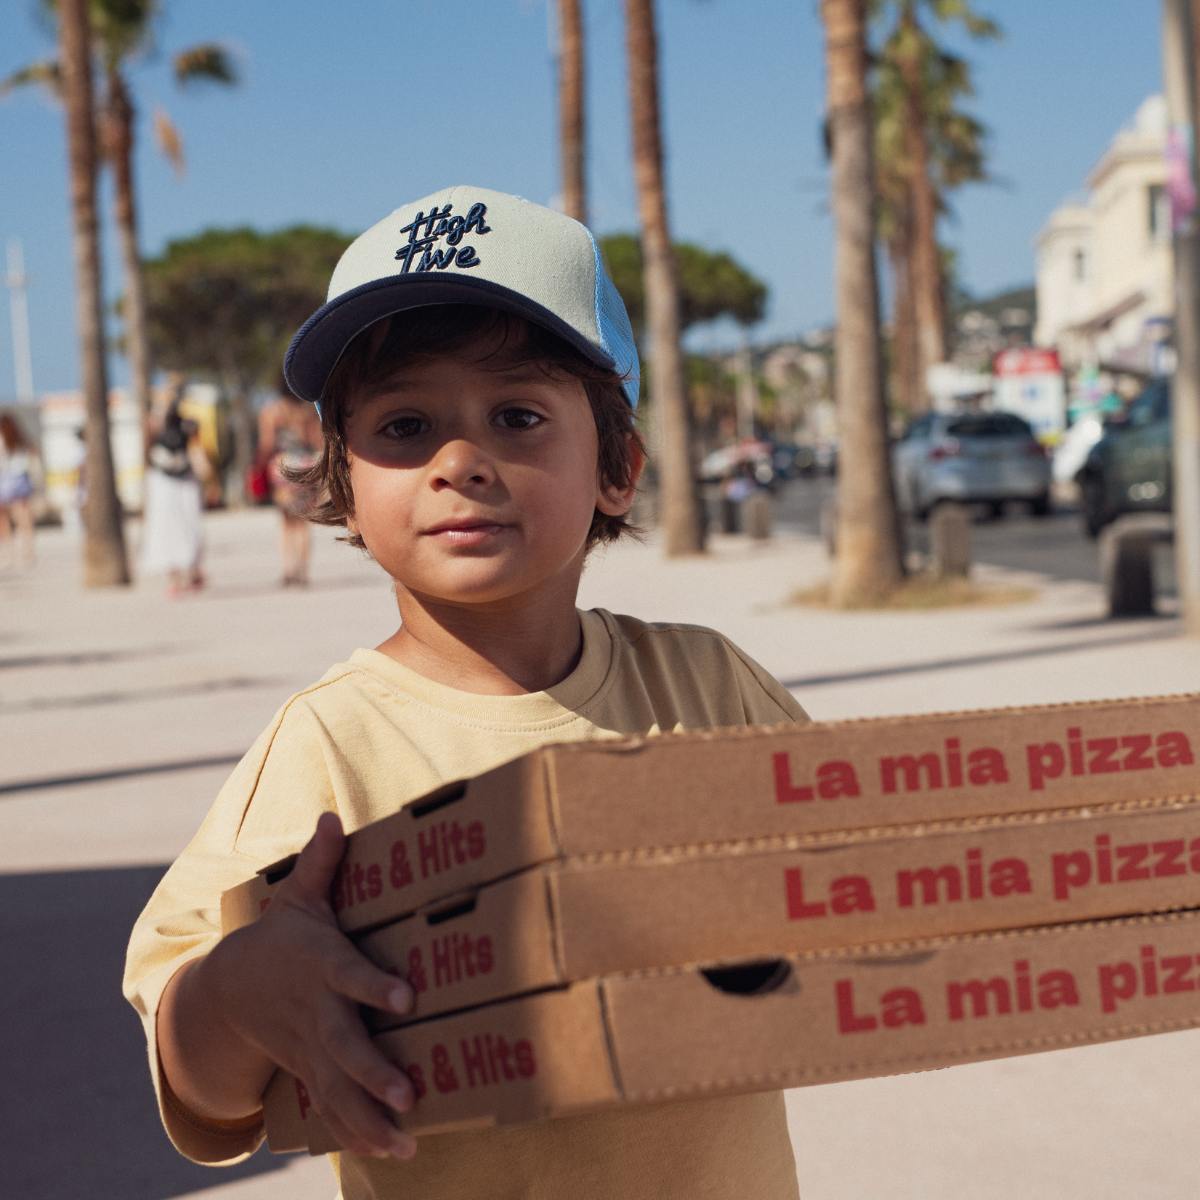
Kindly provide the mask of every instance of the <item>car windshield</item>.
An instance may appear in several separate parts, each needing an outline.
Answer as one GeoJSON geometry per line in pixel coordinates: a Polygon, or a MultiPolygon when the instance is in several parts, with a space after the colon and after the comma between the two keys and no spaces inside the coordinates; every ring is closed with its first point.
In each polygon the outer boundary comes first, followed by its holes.
{"type": "Polygon", "coordinates": [[[1033,436],[1030,426],[1022,419],[1014,415],[1005,413],[986,413],[971,415],[955,419],[945,427],[947,436],[958,438],[984,438],[1017,437],[1029,438],[1033,436]]]}

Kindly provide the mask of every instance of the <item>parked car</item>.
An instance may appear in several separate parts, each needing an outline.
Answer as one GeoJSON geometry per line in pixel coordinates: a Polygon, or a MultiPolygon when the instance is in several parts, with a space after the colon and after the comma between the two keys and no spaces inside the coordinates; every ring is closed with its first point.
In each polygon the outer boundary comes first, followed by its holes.
{"type": "Polygon", "coordinates": [[[1024,502],[1035,516],[1046,516],[1051,510],[1051,466],[1044,449],[1025,419],[1008,412],[976,412],[968,413],[927,413],[914,420],[891,451],[899,506],[922,521],[938,503],[949,501],[987,505],[994,515],[1001,515],[1008,501],[1024,502]]]}
{"type": "Polygon", "coordinates": [[[1172,504],[1171,462],[1171,391],[1169,379],[1155,379],[1133,400],[1125,415],[1108,419],[1102,436],[1093,446],[1075,478],[1079,488],[1080,507],[1085,533],[1095,538],[1102,528],[1123,514],[1149,511],[1170,512],[1172,504]]]}
{"type": "Polygon", "coordinates": [[[784,441],[777,441],[772,443],[771,459],[775,477],[782,480],[787,480],[803,477],[810,477],[816,473],[816,456],[814,448],[809,444],[784,441]]]}

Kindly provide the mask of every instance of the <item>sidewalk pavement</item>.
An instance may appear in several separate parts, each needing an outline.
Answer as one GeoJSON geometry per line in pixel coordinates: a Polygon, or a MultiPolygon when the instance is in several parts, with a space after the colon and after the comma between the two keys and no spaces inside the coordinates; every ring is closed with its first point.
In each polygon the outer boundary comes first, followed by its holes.
{"type": "MultiPolygon", "coordinates": [[[[317,530],[311,588],[278,589],[275,513],[259,510],[208,518],[210,588],[186,599],[167,601],[157,580],[122,590],[86,592],[79,585],[79,546],[62,531],[40,531],[36,570],[0,573],[0,890],[4,902],[0,1050],[9,1079],[0,1113],[11,1150],[7,1179],[13,1194],[37,1200],[80,1195],[227,1200],[314,1200],[334,1193],[323,1161],[259,1155],[233,1172],[213,1172],[178,1160],[157,1131],[136,1021],[117,994],[127,928],[162,871],[189,837],[230,768],[283,699],[359,645],[374,645],[393,630],[393,603],[382,575],[358,553],[317,530]]],[[[654,542],[599,551],[585,576],[581,604],[719,627],[785,682],[815,719],[1179,692],[1198,688],[1200,641],[1185,640],[1174,616],[1109,622],[1096,586],[978,566],[977,580],[1028,585],[1036,598],[1015,605],[909,613],[837,613],[790,605],[788,596],[828,575],[828,561],[817,539],[781,534],[765,544],[719,537],[704,558],[667,562],[654,542]]],[[[1187,1152],[1200,1125],[1200,1033],[1181,1033],[906,1076],[798,1089],[787,1096],[804,1200],[905,1200],[935,1196],[1044,1198],[1193,1197],[1200,1194],[1200,1158],[1187,1152]]]]}

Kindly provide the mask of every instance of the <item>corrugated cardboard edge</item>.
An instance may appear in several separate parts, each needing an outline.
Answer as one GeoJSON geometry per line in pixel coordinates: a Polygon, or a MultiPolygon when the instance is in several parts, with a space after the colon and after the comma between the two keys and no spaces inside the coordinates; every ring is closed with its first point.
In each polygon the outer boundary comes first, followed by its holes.
{"type": "MultiPolygon", "coordinates": [[[[923,938],[878,940],[845,947],[834,947],[789,953],[773,956],[795,963],[841,961],[849,963],[869,963],[873,958],[893,964],[908,958],[926,957],[932,952],[962,943],[979,944],[988,941],[1011,941],[1040,938],[1057,933],[1067,935],[1074,931],[1173,924],[1192,919],[1200,920],[1200,907],[1188,907],[1157,913],[1140,913],[1091,920],[1055,922],[1021,928],[939,935],[923,938]]],[[[619,973],[622,979],[645,979],[690,973],[709,964],[677,964],[619,973]]],[[[1200,1022],[1200,994],[1198,994],[1196,1021],[1200,1022]]]]}
{"type": "Polygon", "coordinates": [[[743,740],[764,732],[795,733],[808,731],[814,737],[821,731],[887,726],[900,726],[947,720],[1046,714],[1073,711],[1109,710],[1132,706],[1170,706],[1200,702],[1200,692],[1138,696],[1118,699],[1067,701],[1035,705],[931,711],[927,712],[814,721],[807,724],[783,723],[772,725],[718,727],[709,729],[663,731],[656,734],[553,744],[544,749],[554,755],[609,753],[618,754],[635,753],[655,744],[693,741],[714,742],[743,740]]]}
{"type": "Polygon", "coordinates": [[[1087,820],[1102,816],[1170,808],[1182,809],[1200,805],[1200,792],[1180,792],[1079,806],[1066,806],[905,822],[901,820],[892,823],[785,834],[775,834],[719,841],[701,841],[684,844],[666,844],[628,849],[563,855],[557,862],[565,868],[599,866],[659,859],[677,860],[790,850],[836,848],[872,841],[893,841],[926,834],[983,832],[1001,826],[1029,826],[1067,820],[1087,820]]]}

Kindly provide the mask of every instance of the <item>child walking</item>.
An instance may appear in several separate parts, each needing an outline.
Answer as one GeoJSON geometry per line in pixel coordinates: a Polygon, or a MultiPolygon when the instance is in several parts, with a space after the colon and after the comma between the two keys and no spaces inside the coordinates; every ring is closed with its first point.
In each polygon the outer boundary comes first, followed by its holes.
{"type": "Polygon", "coordinates": [[[326,303],[297,331],[284,364],[291,391],[319,407],[325,445],[306,482],[321,494],[312,519],[344,528],[393,580],[400,622],[374,649],[361,648],[285,703],[228,780],[199,831],[164,877],[132,933],[124,989],[143,1019],[165,1129],[181,1152],[202,1163],[234,1162],[262,1142],[261,1095],[277,1067],[297,1075],[347,1151],[332,1157],[344,1200],[379,1197],[426,1200],[790,1198],[796,1196],[796,1175],[780,1092],[641,1106],[520,1126],[412,1138],[390,1120],[415,1103],[409,1079],[375,1049],[364,1028],[360,1005],[406,1013],[413,1003],[407,982],[375,967],[338,931],[328,898],[347,832],[382,817],[440,785],[477,774],[549,742],[806,719],[781,684],[717,632],[575,607],[587,551],[624,534],[645,456],[634,424],[639,368],[628,317],[588,230],[563,215],[497,191],[461,185],[403,206],[358,237],[335,268],[326,303]],[[298,863],[259,922],[221,939],[218,896],[263,866],[300,849],[298,863]]]}

